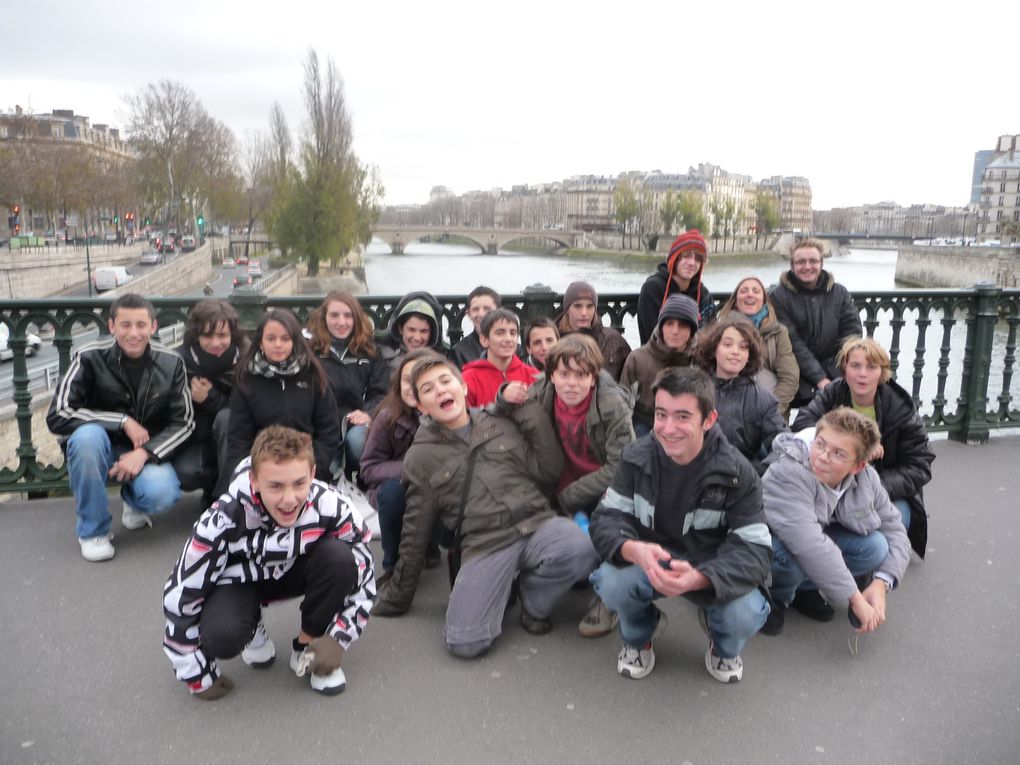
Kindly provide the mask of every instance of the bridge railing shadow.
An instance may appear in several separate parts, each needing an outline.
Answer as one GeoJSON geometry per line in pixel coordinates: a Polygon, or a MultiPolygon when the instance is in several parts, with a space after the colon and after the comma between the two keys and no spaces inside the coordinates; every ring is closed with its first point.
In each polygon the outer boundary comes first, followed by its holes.
{"type": "MultiPolygon", "coordinates": [[[[1020,425],[1020,382],[1014,379],[1018,326],[1020,322],[1020,291],[984,284],[964,290],[907,290],[860,292],[853,295],[867,333],[889,349],[895,378],[908,390],[929,431],[947,433],[950,439],[975,443],[986,441],[992,430],[1020,425]]],[[[68,488],[65,464],[50,464],[39,456],[39,444],[52,437],[37,416],[41,403],[33,400],[27,364],[28,333],[51,335],[62,377],[70,364],[74,340],[83,330],[93,328],[106,335],[109,299],[0,300],[0,322],[8,327],[15,409],[19,441],[14,458],[0,472],[0,492],[44,492],[68,488]]],[[[288,308],[304,321],[323,296],[269,296],[258,293],[235,293],[229,297],[247,329],[253,328],[268,309],[288,308]]],[[[604,323],[622,332],[635,348],[637,344],[636,317],[638,297],[633,293],[600,293],[599,306],[604,323]]],[[[562,296],[538,285],[521,294],[503,295],[503,305],[518,313],[523,325],[537,316],[555,317],[561,312],[562,296]]],[[[439,295],[445,341],[452,347],[463,337],[466,320],[466,295],[439,295]]],[[[392,313],[401,296],[359,296],[359,300],[374,323],[377,337],[384,337],[392,313]]],[[[186,321],[189,311],[199,298],[152,298],[160,327],[186,321]]]]}

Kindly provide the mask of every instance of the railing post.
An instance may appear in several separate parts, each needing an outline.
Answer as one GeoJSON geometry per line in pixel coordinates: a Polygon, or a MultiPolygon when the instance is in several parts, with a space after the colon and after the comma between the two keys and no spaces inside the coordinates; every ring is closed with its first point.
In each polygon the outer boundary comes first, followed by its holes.
{"type": "Polygon", "coordinates": [[[989,437],[988,412],[988,388],[994,331],[998,318],[998,301],[1002,290],[990,282],[980,282],[975,285],[976,301],[972,320],[968,322],[959,405],[962,416],[957,426],[948,433],[950,439],[967,443],[985,443],[989,437]]]}
{"type": "Polygon", "coordinates": [[[261,292],[246,287],[233,290],[229,296],[229,302],[238,312],[241,328],[252,332],[262,320],[268,300],[266,296],[261,292]]]}
{"type": "Polygon", "coordinates": [[[539,283],[523,288],[523,294],[525,298],[522,315],[522,333],[525,326],[532,320],[540,316],[554,317],[554,302],[556,294],[549,286],[539,283]]]}

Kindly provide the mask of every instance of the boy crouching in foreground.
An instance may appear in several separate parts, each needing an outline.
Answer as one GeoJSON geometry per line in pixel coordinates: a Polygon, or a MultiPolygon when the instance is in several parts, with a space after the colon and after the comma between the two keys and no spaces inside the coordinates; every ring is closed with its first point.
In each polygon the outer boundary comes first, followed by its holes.
{"type": "Polygon", "coordinates": [[[343,653],[364,629],[376,593],[372,557],[368,544],[371,535],[359,514],[334,488],[313,479],[315,469],[311,438],[306,434],[281,426],[269,426],[258,435],[252,448],[249,472],[242,461],[227,494],[201,515],[164,589],[164,611],[167,619],[164,646],[178,676],[200,700],[215,700],[229,693],[234,683],[217,669],[216,658],[231,658],[240,653],[246,665],[267,668],[275,659],[275,647],[267,635],[261,617],[261,605],[269,601],[302,596],[300,633],[293,643],[290,667],[300,677],[310,670],[312,689],[324,695],[340,694],[347,684],[341,665],[343,653]]]}
{"type": "Polygon", "coordinates": [[[765,513],[772,532],[773,553],[771,594],[776,607],[761,632],[773,635],[782,632],[786,607],[804,592],[810,593],[818,604],[814,609],[800,609],[818,621],[830,621],[835,613],[825,600],[849,600],[849,618],[859,632],[872,632],[886,620],[886,595],[900,583],[909,563],[910,546],[900,512],[892,504],[875,468],[866,461],[880,441],[876,423],[848,407],[838,407],[819,419],[810,445],[802,437],[806,432],[778,435],[775,441],[769,467],[763,479],[765,513]]]}
{"type": "Polygon", "coordinates": [[[471,659],[486,652],[501,632],[503,619],[514,578],[519,574],[522,627],[532,635],[545,634],[552,628],[548,618],[557,600],[598,565],[598,558],[587,535],[572,521],[554,514],[543,492],[558,479],[564,461],[550,420],[535,401],[526,402],[528,387],[519,381],[505,384],[492,410],[468,410],[465,403],[467,389],[454,363],[446,359],[423,359],[413,368],[412,387],[424,417],[404,460],[402,481],[408,489],[398,561],[388,582],[380,590],[376,616],[398,616],[410,608],[433,527],[438,519],[455,534],[454,559],[461,548],[464,562],[456,573],[447,611],[443,642],[452,654],[471,659]]]}

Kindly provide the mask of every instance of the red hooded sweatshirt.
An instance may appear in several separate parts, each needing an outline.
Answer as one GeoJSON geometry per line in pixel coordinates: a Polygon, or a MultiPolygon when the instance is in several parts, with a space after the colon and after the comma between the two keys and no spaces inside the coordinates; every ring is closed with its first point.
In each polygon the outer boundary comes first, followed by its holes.
{"type": "Polygon", "coordinates": [[[501,385],[506,382],[517,381],[529,386],[540,373],[537,369],[524,363],[517,356],[513,356],[506,371],[502,371],[485,358],[470,362],[462,368],[462,377],[468,389],[467,402],[468,407],[481,407],[495,400],[501,385]]]}

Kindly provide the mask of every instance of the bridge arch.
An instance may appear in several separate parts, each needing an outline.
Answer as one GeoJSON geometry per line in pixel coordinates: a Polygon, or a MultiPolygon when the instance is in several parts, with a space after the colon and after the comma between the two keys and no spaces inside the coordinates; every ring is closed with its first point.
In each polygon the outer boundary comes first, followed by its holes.
{"type": "Polygon", "coordinates": [[[534,234],[522,234],[513,236],[497,242],[499,248],[504,248],[516,242],[526,242],[538,240],[545,240],[553,242],[563,249],[568,249],[574,246],[572,242],[568,241],[566,237],[558,236],[547,233],[536,233],[534,234]]]}

